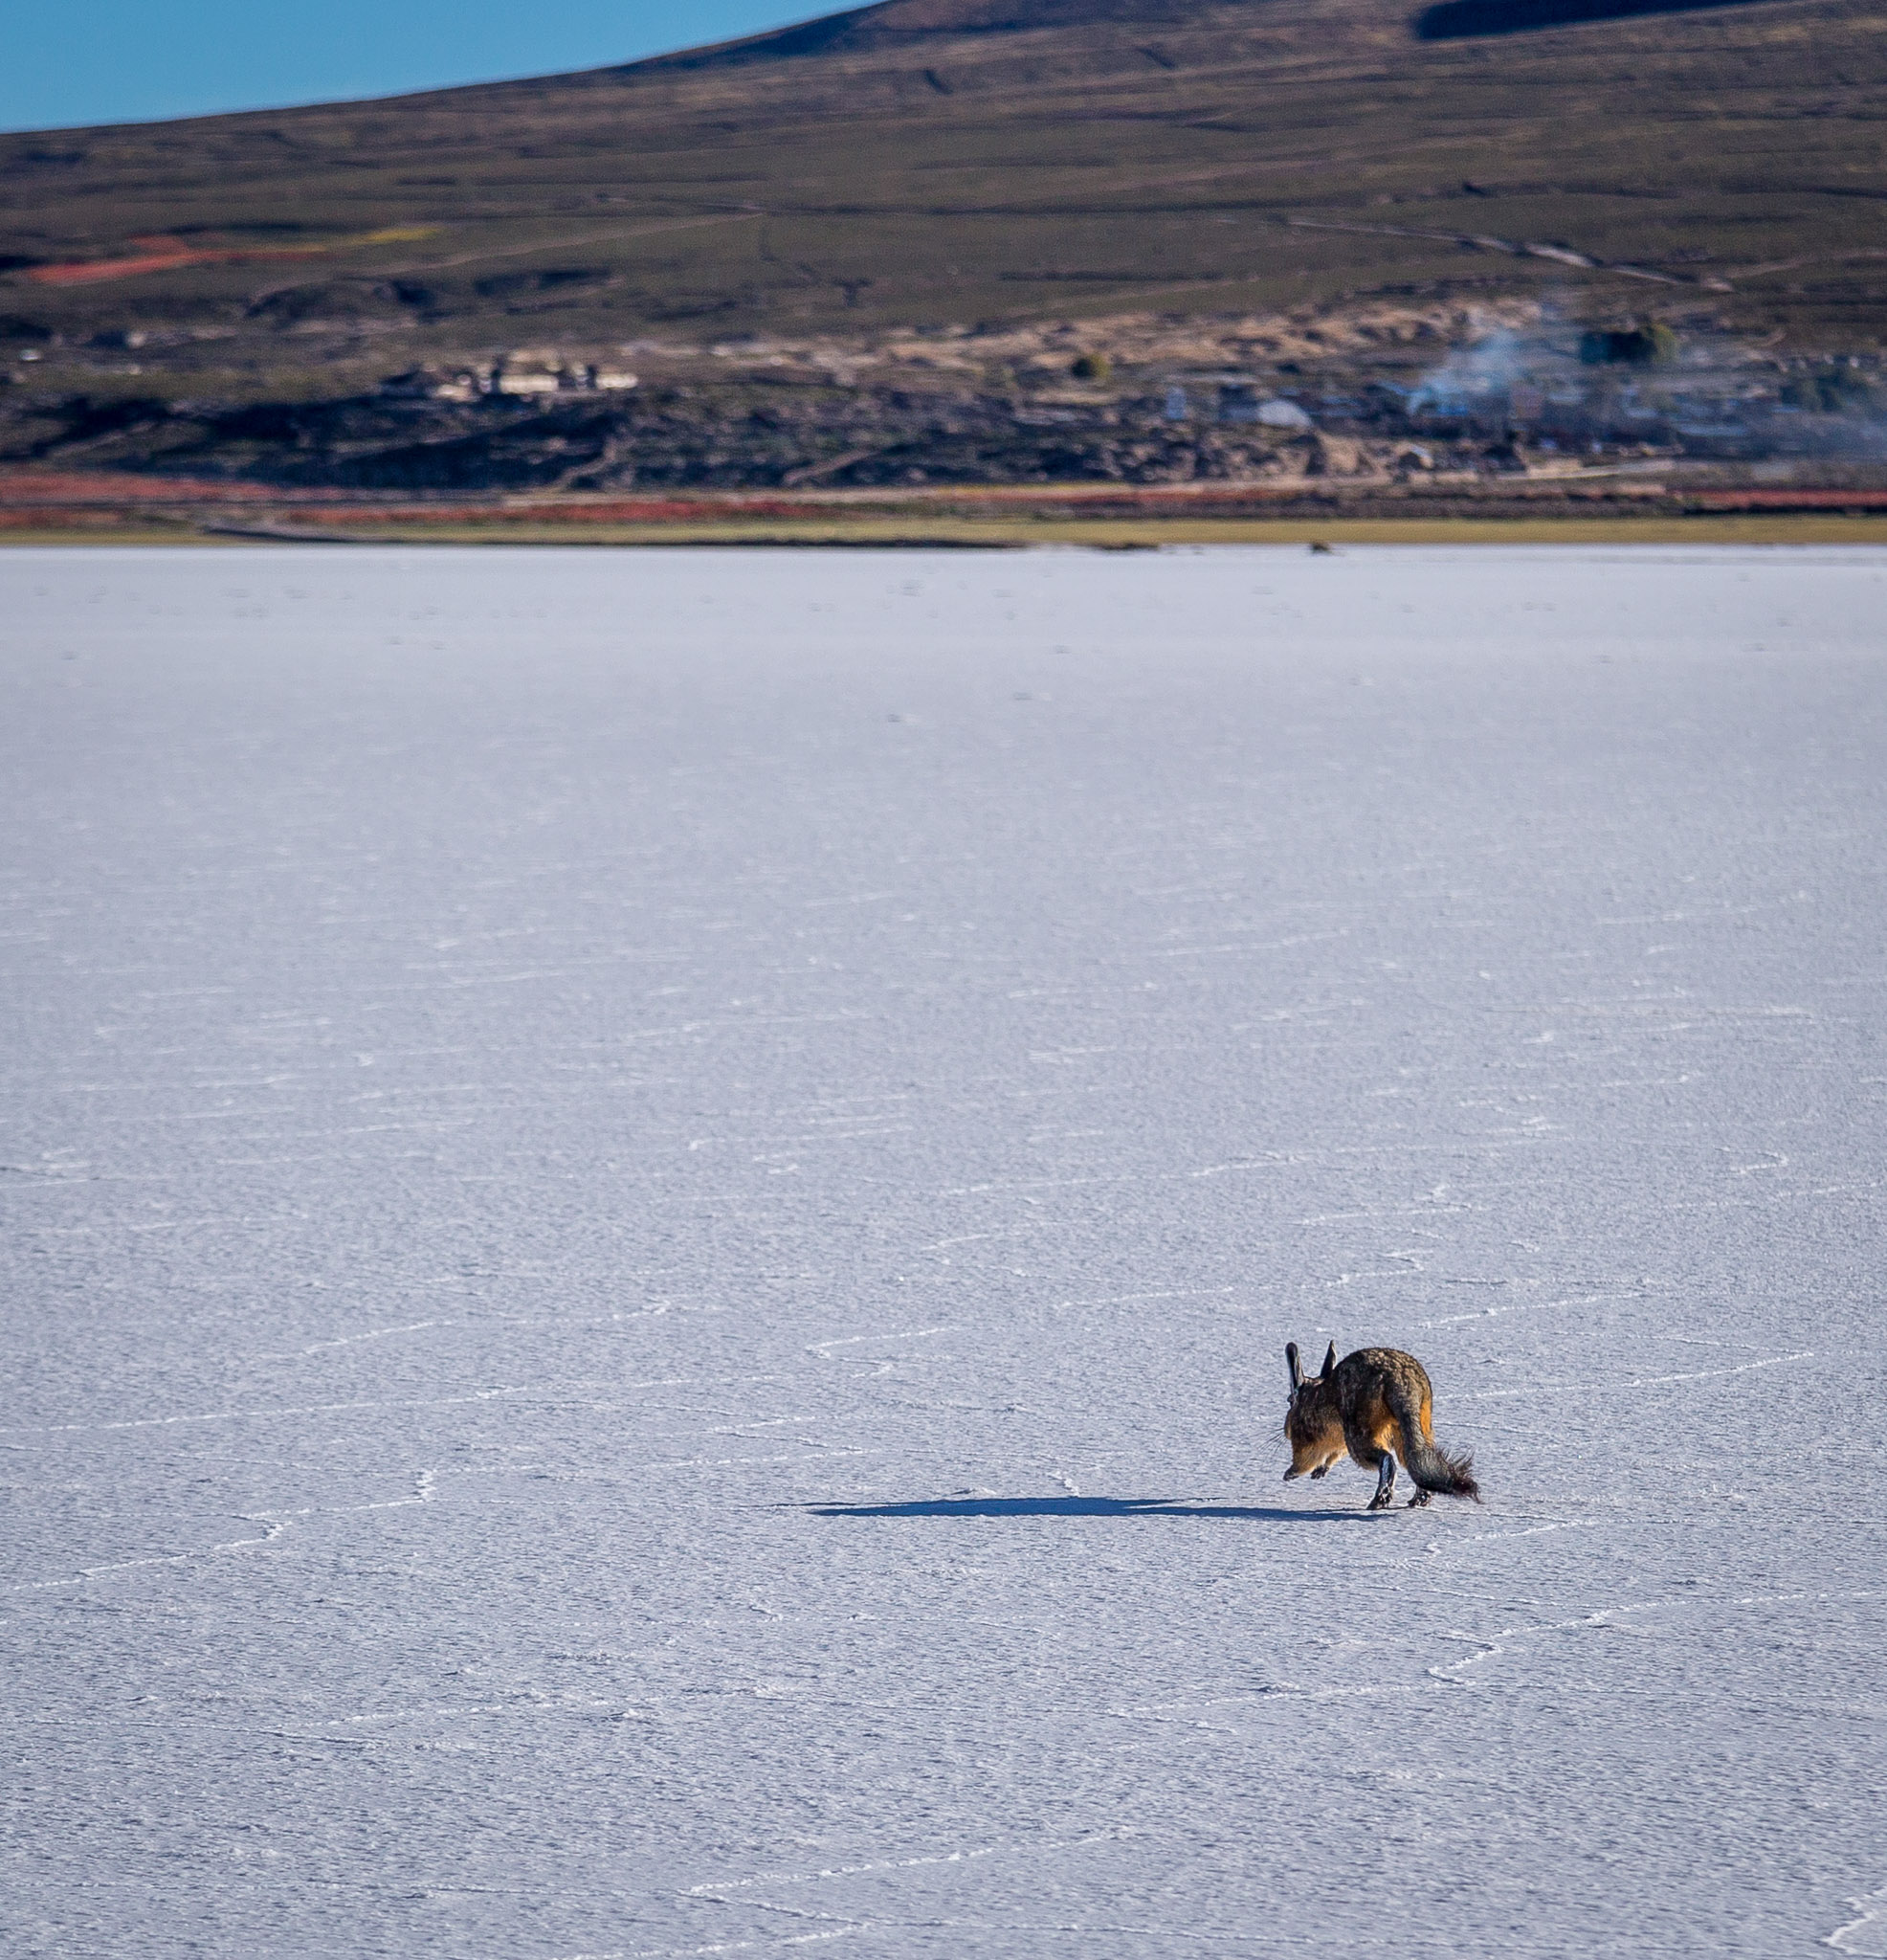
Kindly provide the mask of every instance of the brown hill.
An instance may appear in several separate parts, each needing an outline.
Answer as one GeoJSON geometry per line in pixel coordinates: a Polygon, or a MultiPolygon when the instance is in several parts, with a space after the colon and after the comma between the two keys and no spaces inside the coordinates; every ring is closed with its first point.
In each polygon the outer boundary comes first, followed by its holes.
{"type": "Polygon", "coordinates": [[[649,341],[765,362],[752,342],[869,345],[899,328],[1334,313],[1550,300],[1565,316],[1613,322],[1650,311],[1830,351],[1876,348],[1887,304],[1887,0],[1781,0],[1637,13],[1648,0],[892,0],[774,33],[627,67],[361,103],[0,139],[0,344],[15,409],[45,399],[248,402],[343,397],[398,369],[537,345],[646,368],[649,341]]]}
{"type": "Polygon", "coordinates": [[[278,334],[328,315],[417,330],[421,338],[516,337],[520,323],[618,336],[687,318],[734,328],[1083,314],[1135,301],[1185,308],[1272,303],[1440,280],[1534,284],[1543,269],[1491,248],[1471,261],[1457,236],[1543,243],[1695,284],[1712,272],[1735,287],[1741,311],[1827,332],[1872,333],[1879,319],[1886,203],[1887,7],[1879,0],[1795,0],[1423,43],[1400,0],[896,0],[718,50],[610,70],[367,103],[0,140],[0,261],[12,260],[3,308],[60,328],[193,323],[278,334]],[[89,282],[56,284],[60,262],[187,258],[89,282]],[[1368,229],[1313,233],[1304,219],[1368,229]]]}

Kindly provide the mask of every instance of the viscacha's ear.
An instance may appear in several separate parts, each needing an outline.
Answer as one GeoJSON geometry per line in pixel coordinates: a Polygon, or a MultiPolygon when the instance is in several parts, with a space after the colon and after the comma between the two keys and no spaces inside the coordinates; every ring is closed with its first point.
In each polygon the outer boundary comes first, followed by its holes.
{"type": "Polygon", "coordinates": [[[1302,1388],[1304,1380],[1299,1348],[1295,1343],[1288,1343],[1285,1351],[1289,1371],[1291,1388],[1294,1392],[1302,1388]]]}
{"type": "Polygon", "coordinates": [[[1326,1380],[1330,1379],[1334,1373],[1337,1364],[1337,1351],[1333,1341],[1329,1346],[1321,1370],[1321,1379],[1326,1380]]]}

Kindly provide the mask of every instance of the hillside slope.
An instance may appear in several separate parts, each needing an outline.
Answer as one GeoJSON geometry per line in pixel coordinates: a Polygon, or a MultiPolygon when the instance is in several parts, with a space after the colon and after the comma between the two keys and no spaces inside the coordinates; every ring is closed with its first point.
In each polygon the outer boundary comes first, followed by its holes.
{"type": "Polygon", "coordinates": [[[1887,276],[1872,253],[1887,247],[1887,8],[1878,0],[1794,0],[1479,39],[1418,42],[1401,0],[893,0],[893,4],[695,57],[400,100],[0,141],[0,259],[14,262],[5,308],[63,326],[162,316],[280,330],[332,314],[453,337],[530,320],[581,335],[712,318],[724,328],[1022,317],[1145,301],[1176,306],[1260,304],[1447,278],[1540,278],[1528,264],[1466,263],[1456,234],[1546,242],[1684,278],[1708,265],[1735,284],[1743,311],[1829,330],[1872,323],[1887,276]],[[66,287],[29,277],[59,261],[147,255],[194,250],[309,251],[307,258],[229,257],[66,287]],[[1370,232],[1309,233],[1279,222],[1292,217],[1371,224],[1370,232]],[[1800,261],[1787,278],[1753,269],[1779,256],[1800,261]]]}
{"type": "Polygon", "coordinates": [[[1887,0],[1783,0],[1480,33],[1594,0],[1498,0],[1414,15],[1403,0],[893,0],[771,35],[625,67],[380,101],[0,140],[0,350],[43,357],[11,365],[11,400],[286,402],[358,394],[395,370],[538,345],[644,366],[647,345],[743,348],[822,336],[864,347],[903,327],[1026,327],[1057,321],[1323,314],[1381,302],[1425,306],[1547,299],[1565,318],[1615,319],[1653,308],[1827,352],[1876,347],[1887,300],[1887,0]]]}

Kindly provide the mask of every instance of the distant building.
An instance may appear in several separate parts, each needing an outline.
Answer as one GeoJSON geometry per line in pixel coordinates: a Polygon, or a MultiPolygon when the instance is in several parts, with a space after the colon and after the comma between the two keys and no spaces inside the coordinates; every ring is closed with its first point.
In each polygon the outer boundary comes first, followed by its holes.
{"type": "Polygon", "coordinates": [[[565,388],[566,368],[555,352],[520,350],[500,357],[490,372],[490,391],[497,394],[528,397],[555,394],[565,388]]]}
{"type": "Polygon", "coordinates": [[[500,356],[487,368],[458,371],[434,384],[429,390],[434,399],[468,402],[482,396],[539,398],[572,392],[625,391],[638,387],[639,377],[632,371],[565,359],[557,350],[515,350],[500,356]]]}
{"type": "Polygon", "coordinates": [[[1246,372],[1190,373],[1166,380],[1163,413],[1167,421],[1178,422],[1196,418],[1221,424],[1254,425],[1294,434],[1308,433],[1314,426],[1312,415],[1292,399],[1268,395],[1261,381],[1246,372]]]}
{"type": "Polygon", "coordinates": [[[1255,420],[1263,426],[1301,433],[1309,431],[1313,426],[1313,417],[1297,403],[1281,397],[1265,400],[1256,410],[1255,420]]]}

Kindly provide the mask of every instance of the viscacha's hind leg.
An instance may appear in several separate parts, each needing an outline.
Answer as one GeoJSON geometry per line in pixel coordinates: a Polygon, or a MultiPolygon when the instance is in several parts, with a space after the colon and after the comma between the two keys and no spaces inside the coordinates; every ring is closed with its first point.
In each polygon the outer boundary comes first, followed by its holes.
{"type": "Polygon", "coordinates": [[[1377,1464],[1378,1486],[1367,1507],[1371,1511],[1388,1508],[1392,1503],[1396,1474],[1396,1461],[1392,1453],[1382,1452],[1377,1464]]]}

